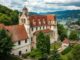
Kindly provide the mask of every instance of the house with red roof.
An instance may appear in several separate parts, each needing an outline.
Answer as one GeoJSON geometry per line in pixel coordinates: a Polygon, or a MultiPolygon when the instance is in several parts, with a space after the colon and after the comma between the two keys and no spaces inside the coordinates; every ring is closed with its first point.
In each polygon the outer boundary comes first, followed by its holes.
{"type": "Polygon", "coordinates": [[[62,45],[63,49],[67,48],[69,46],[70,42],[67,38],[63,38],[65,39],[63,40],[62,45]]]}
{"type": "Polygon", "coordinates": [[[60,52],[61,52],[68,47],[69,47],[70,41],[66,38],[64,38],[64,39],[61,46],[58,50],[60,52]]]}
{"type": "Polygon", "coordinates": [[[19,24],[17,25],[6,26],[2,24],[0,24],[0,28],[4,28],[6,30],[11,33],[12,38],[12,42],[13,41],[15,46],[13,47],[12,54],[17,55],[21,55],[27,53],[25,52],[30,52],[32,48],[36,48],[36,37],[37,35],[40,31],[44,33],[49,35],[50,37],[50,42],[51,44],[55,42],[55,40],[56,42],[58,37],[57,30],[57,25],[56,16],[52,15],[30,15],[29,17],[28,9],[24,7],[22,10],[22,12],[23,13],[19,14],[19,24]]]}

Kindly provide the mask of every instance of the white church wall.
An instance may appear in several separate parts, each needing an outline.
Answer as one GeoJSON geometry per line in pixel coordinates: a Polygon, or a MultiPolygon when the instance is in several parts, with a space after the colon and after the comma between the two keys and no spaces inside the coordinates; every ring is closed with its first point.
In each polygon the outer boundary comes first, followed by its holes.
{"type": "Polygon", "coordinates": [[[32,44],[31,43],[30,39],[27,39],[27,42],[25,44],[25,40],[20,41],[20,44],[17,43],[19,42],[15,42],[14,45],[13,49],[15,49],[28,45],[32,44]]]}
{"type": "Polygon", "coordinates": [[[25,46],[18,48],[12,50],[12,54],[17,55],[19,55],[20,50],[22,55],[23,54],[24,54],[31,51],[31,49],[30,45],[25,45],[25,46]]]}
{"type": "Polygon", "coordinates": [[[25,44],[25,40],[19,41],[21,42],[19,46],[18,42],[15,42],[14,45],[12,52],[12,54],[17,55],[19,55],[19,51],[22,51],[22,55],[23,54],[27,52],[30,52],[31,50],[31,42],[28,38],[26,43],[25,44]]]}

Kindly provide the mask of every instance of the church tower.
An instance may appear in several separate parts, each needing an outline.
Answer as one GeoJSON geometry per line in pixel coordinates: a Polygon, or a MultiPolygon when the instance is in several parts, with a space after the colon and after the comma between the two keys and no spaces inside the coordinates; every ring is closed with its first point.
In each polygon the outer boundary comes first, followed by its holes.
{"type": "Polygon", "coordinates": [[[29,17],[28,14],[28,10],[25,6],[22,10],[22,12],[23,13],[19,14],[19,25],[26,24],[26,25],[29,24],[29,19],[28,21],[29,17]]]}
{"type": "Polygon", "coordinates": [[[23,13],[19,14],[19,25],[24,25],[25,28],[28,35],[29,37],[30,35],[30,24],[29,19],[28,10],[25,6],[22,10],[22,12],[23,13]]]}

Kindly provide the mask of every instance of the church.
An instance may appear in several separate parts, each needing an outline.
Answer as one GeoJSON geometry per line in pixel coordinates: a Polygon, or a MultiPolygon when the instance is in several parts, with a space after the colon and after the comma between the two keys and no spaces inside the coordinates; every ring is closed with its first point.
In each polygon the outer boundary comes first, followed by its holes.
{"type": "Polygon", "coordinates": [[[54,15],[29,15],[28,9],[25,7],[22,9],[22,13],[19,14],[19,24],[17,25],[6,26],[2,24],[0,24],[0,28],[4,28],[6,30],[11,33],[11,35],[12,41],[13,41],[15,46],[14,46],[12,50],[12,54],[17,55],[21,55],[31,51],[32,48],[36,48],[36,37],[37,35],[40,31],[44,33],[49,35],[50,37],[50,42],[51,44],[55,42],[55,40],[56,42],[58,38],[57,25],[56,16],[54,15]]]}

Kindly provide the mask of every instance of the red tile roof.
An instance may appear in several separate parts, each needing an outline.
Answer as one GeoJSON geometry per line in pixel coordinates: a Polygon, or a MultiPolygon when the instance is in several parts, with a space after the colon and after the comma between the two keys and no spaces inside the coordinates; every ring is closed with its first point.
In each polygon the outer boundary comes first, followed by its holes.
{"type": "Polygon", "coordinates": [[[64,43],[69,44],[69,41],[66,37],[63,42],[64,43]]]}
{"type": "Polygon", "coordinates": [[[8,26],[8,30],[12,33],[12,40],[15,42],[20,40],[24,40],[28,38],[27,32],[26,31],[24,25],[17,25],[9,27],[8,26]]]}
{"type": "Polygon", "coordinates": [[[53,20],[56,20],[56,16],[50,15],[45,15],[47,16],[47,20],[51,20],[49,21],[53,20]]]}
{"type": "Polygon", "coordinates": [[[39,32],[50,33],[48,32],[53,32],[53,31],[49,29],[44,29],[46,30],[39,30],[34,32],[33,34],[35,35],[39,33],[39,32]]]}
{"type": "Polygon", "coordinates": [[[22,40],[24,40],[28,38],[27,32],[26,31],[24,25],[15,25],[9,26],[5,26],[2,24],[0,24],[0,28],[2,28],[6,30],[10,32],[12,37],[12,41],[15,42],[22,40]],[[3,27],[4,27],[5,28],[3,28],[3,27]]]}
{"type": "Polygon", "coordinates": [[[33,16],[29,16],[30,24],[32,27],[35,26],[42,26],[46,25],[44,26],[51,25],[53,24],[48,24],[49,20],[51,23],[51,21],[55,21],[56,17],[52,15],[31,15],[33,16]],[[41,23],[42,24],[39,23],[40,21],[41,23]],[[45,22],[45,23],[44,24],[44,22],[45,22]]]}

